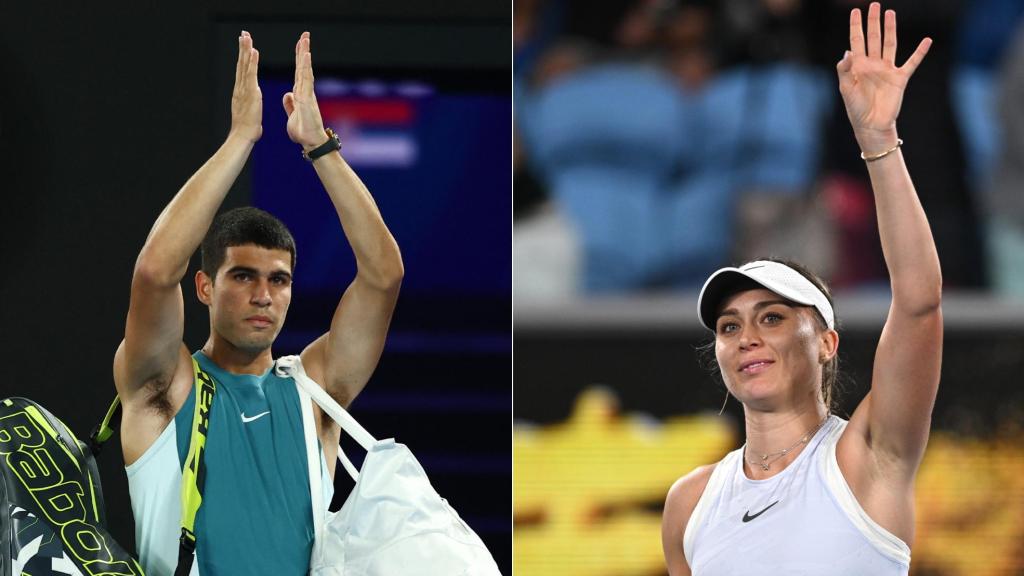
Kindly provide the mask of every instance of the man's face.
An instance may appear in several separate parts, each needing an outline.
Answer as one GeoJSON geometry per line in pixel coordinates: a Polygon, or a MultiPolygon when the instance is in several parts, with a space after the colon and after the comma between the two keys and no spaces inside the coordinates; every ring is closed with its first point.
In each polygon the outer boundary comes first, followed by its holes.
{"type": "Polygon", "coordinates": [[[239,349],[251,352],[259,352],[270,347],[283,325],[291,298],[291,254],[285,250],[263,248],[253,245],[227,247],[224,263],[218,269],[215,281],[211,283],[205,274],[200,273],[197,285],[200,300],[209,306],[213,331],[239,349]]]}

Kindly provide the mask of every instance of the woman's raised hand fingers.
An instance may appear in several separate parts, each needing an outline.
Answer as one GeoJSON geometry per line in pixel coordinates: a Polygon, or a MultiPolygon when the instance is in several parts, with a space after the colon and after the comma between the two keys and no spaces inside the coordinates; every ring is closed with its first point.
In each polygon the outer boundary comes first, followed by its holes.
{"type": "Polygon", "coordinates": [[[882,53],[882,58],[889,63],[895,65],[895,59],[897,47],[896,22],[896,13],[892,10],[885,10],[884,35],[882,53]]]}
{"type": "Polygon", "coordinates": [[[932,42],[931,38],[925,37],[919,44],[912,55],[908,59],[900,69],[905,72],[908,78],[913,74],[921,63],[928,52],[932,42]]]}
{"type": "Polygon", "coordinates": [[[880,5],[876,2],[872,2],[869,6],[867,24],[867,55],[872,58],[881,57],[881,40],[880,11],[880,5]]]}
{"type": "Polygon", "coordinates": [[[861,20],[861,13],[859,9],[852,9],[850,16],[850,50],[853,55],[864,55],[865,53],[862,21],[861,20]]]}

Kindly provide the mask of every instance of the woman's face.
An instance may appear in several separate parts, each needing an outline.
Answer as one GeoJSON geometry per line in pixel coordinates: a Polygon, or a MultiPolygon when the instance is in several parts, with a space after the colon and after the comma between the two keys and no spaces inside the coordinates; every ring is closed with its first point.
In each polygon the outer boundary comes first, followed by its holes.
{"type": "Polygon", "coordinates": [[[822,329],[812,307],[797,305],[766,289],[754,289],[737,293],[725,299],[716,324],[716,355],[723,379],[729,391],[745,405],[771,412],[785,405],[801,404],[809,398],[813,401],[819,398],[822,364],[834,355],[838,340],[835,331],[822,329]]]}

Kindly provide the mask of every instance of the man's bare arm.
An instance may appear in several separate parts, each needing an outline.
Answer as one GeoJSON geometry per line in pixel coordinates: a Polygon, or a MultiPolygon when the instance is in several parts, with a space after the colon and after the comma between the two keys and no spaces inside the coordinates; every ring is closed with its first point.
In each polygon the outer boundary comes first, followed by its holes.
{"type": "MultiPolygon", "coordinates": [[[[331,153],[314,160],[313,165],[336,209],[346,237],[354,253],[357,265],[356,277],[344,293],[334,314],[329,332],[307,347],[301,356],[312,377],[322,383],[335,400],[345,406],[349,405],[370,378],[380,358],[404,271],[398,246],[385,224],[371,194],[339,153],[331,153]]],[[[327,141],[314,93],[308,33],[304,33],[296,46],[296,73],[294,90],[283,98],[288,117],[288,136],[308,152],[327,141]]]]}
{"type": "Polygon", "coordinates": [[[261,135],[262,100],[256,77],[259,56],[248,33],[243,32],[239,39],[239,50],[232,103],[232,126],[227,140],[210,159],[192,176],[158,217],[140,253],[135,266],[124,339],[115,356],[115,384],[126,406],[165,391],[180,364],[183,328],[183,301],[180,283],[187,270],[189,259],[201,242],[226,194],[242,169],[255,142],[261,135]]]}

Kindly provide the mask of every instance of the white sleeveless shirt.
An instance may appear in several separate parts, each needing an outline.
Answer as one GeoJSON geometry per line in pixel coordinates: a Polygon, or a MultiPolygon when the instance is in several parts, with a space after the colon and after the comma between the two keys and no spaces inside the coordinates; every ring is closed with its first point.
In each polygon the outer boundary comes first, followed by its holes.
{"type": "Polygon", "coordinates": [[[907,576],[909,570],[910,552],[908,545],[872,520],[858,503],[840,471],[836,457],[836,444],[848,422],[831,415],[804,449],[786,469],[769,479],[750,480],[743,471],[743,448],[730,452],[716,467],[686,526],[683,545],[685,556],[694,576],[786,574],[907,576]]]}

